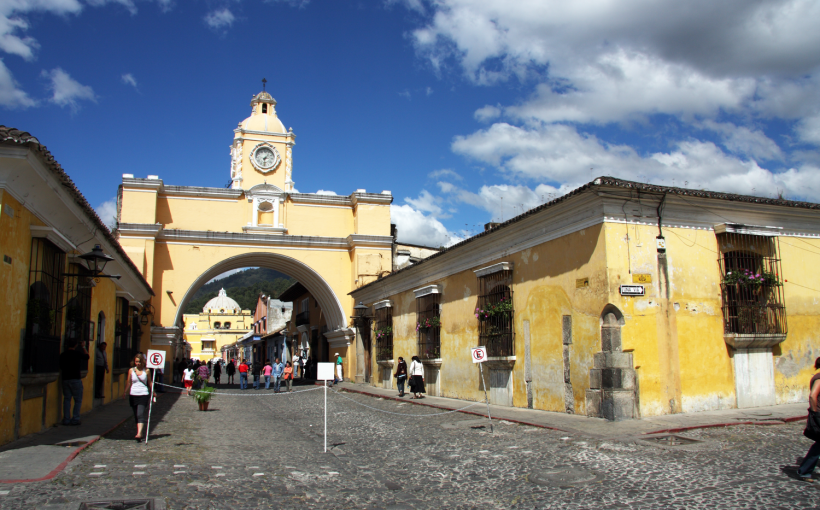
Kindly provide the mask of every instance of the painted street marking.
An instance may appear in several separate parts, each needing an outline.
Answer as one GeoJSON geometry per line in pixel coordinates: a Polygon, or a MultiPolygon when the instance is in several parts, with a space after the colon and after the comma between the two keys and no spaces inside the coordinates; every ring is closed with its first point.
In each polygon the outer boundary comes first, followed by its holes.
{"type": "Polygon", "coordinates": [[[105,474],[104,472],[93,472],[89,473],[89,476],[101,476],[105,474]]]}
{"type": "Polygon", "coordinates": [[[489,453],[489,451],[487,450],[482,450],[477,453],[489,453]]]}
{"type": "Polygon", "coordinates": [[[222,466],[212,466],[212,469],[222,469],[222,466]]]}
{"type": "Polygon", "coordinates": [[[320,466],[321,469],[331,469],[331,466],[320,466]]]}
{"type": "Polygon", "coordinates": [[[257,477],[260,476],[264,476],[264,473],[255,473],[251,476],[257,477]]]}
{"type": "Polygon", "coordinates": [[[99,464],[94,466],[95,469],[106,468],[107,466],[108,465],[103,465],[99,464]]]}
{"type": "Polygon", "coordinates": [[[512,449],[517,449],[522,447],[519,446],[510,446],[507,448],[512,449]]]}
{"type": "Polygon", "coordinates": [[[227,475],[224,473],[219,473],[215,476],[219,477],[223,477],[227,475]]]}
{"type": "Polygon", "coordinates": [[[187,471],[174,471],[173,474],[183,474],[187,473],[187,471]]]}
{"type": "Polygon", "coordinates": [[[187,466],[185,465],[180,465],[176,464],[172,467],[177,468],[184,468],[187,466]]]}
{"type": "Polygon", "coordinates": [[[9,494],[10,492],[10,490],[3,490],[1,491],[0,492],[0,496],[5,496],[9,494]]]}
{"type": "Polygon", "coordinates": [[[340,472],[330,471],[329,470],[328,475],[338,475],[339,473],[340,472]]]}
{"type": "Polygon", "coordinates": [[[570,437],[564,437],[560,438],[560,439],[565,441],[571,439],[570,437]]]}
{"type": "Polygon", "coordinates": [[[136,471],[131,474],[133,475],[143,475],[146,473],[142,471],[136,471]]]}

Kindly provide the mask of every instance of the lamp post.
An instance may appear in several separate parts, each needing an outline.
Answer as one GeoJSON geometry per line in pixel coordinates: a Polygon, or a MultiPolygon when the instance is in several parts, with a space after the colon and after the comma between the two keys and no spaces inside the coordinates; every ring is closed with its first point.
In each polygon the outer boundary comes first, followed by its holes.
{"type": "MultiPolygon", "coordinates": [[[[102,251],[101,245],[97,244],[92,250],[92,251],[79,256],[85,263],[88,269],[91,273],[90,277],[94,279],[98,283],[100,278],[107,278],[120,279],[121,275],[109,275],[101,274],[108,262],[116,260],[102,251]]],[[[80,274],[65,273],[64,276],[87,277],[90,275],[80,274]]]]}

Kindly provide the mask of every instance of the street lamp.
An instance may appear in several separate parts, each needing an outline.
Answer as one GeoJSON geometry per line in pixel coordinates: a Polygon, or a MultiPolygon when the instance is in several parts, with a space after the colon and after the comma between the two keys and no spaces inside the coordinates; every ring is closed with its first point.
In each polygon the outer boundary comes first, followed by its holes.
{"type": "MultiPolygon", "coordinates": [[[[102,251],[101,245],[97,244],[92,250],[92,251],[79,256],[85,263],[88,269],[91,273],[90,277],[98,281],[99,278],[107,278],[120,279],[121,275],[109,275],[101,274],[108,262],[116,260],[102,251]]],[[[90,275],[65,273],[63,276],[86,277],[90,275]]]]}
{"type": "Polygon", "coordinates": [[[359,302],[359,304],[354,307],[354,312],[355,318],[360,320],[367,319],[367,312],[369,311],[369,307],[365,306],[363,302],[359,302]]]}
{"type": "Polygon", "coordinates": [[[149,321],[149,316],[153,316],[155,313],[153,306],[146,302],[143,305],[142,311],[140,313],[140,325],[144,326],[148,325],[149,321]]]}

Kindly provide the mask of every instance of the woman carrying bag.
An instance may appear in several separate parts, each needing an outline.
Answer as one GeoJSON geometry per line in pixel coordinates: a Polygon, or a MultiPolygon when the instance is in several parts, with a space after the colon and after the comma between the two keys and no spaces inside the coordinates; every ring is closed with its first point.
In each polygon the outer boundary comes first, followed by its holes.
{"type": "Polygon", "coordinates": [[[407,381],[407,365],[403,358],[404,357],[399,357],[398,360],[397,370],[394,375],[397,380],[397,388],[399,392],[399,397],[404,397],[404,392],[405,384],[407,381]]]}
{"type": "MultiPolygon", "coordinates": [[[[810,380],[810,391],[809,400],[810,406],[808,419],[809,423],[803,434],[816,442],[809,448],[809,450],[797,471],[797,475],[802,481],[813,482],[812,475],[820,457],[820,437],[817,430],[820,417],[816,416],[818,411],[818,398],[820,395],[820,373],[816,373],[810,380]]],[[[820,356],[815,360],[815,370],[820,369],[820,356]]]]}
{"type": "Polygon", "coordinates": [[[409,369],[410,385],[410,391],[415,395],[410,398],[419,399],[424,398],[425,388],[423,375],[424,373],[423,365],[418,356],[413,356],[409,369]]]}

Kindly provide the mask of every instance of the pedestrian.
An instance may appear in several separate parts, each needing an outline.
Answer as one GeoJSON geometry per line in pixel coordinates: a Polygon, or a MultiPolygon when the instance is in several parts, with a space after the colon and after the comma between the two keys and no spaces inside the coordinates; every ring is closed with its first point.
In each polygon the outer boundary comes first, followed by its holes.
{"type": "Polygon", "coordinates": [[[267,360],[263,369],[263,373],[265,380],[265,389],[269,391],[272,369],[271,364],[269,360],[267,360]]]}
{"type": "Polygon", "coordinates": [[[197,389],[199,389],[205,385],[206,385],[210,377],[210,371],[207,364],[201,364],[197,370],[197,374],[199,381],[202,384],[197,384],[197,389]]]}
{"type": "Polygon", "coordinates": [[[220,384],[221,380],[222,369],[222,365],[220,362],[216,362],[214,366],[213,372],[215,384],[220,384]]]}
{"type": "Polygon", "coordinates": [[[59,362],[62,378],[63,402],[63,417],[62,424],[74,426],[81,424],[80,415],[83,393],[83,387],[81,371],[85,368],[90,357],[81,342],[76,339],[67,339],[66,344],[66,350],[60,355],[59,362]],[[73,415],[71,413],[71,401],[73,397],[74,402],[73,415]]]}
{"type": "Polygon", "coordinates": [[[284,366],[281,362],[279,358],[276,358],[273,366],[274,390],[275,393],[280,393],[281,387],[281,382],[284,372],[284,366]]]}
{"type": "Polygon", "coordinates": [[[146,362],[144,354],[138,353],[134,359],[134,367],[130,368],[126,380],[126,385],[123,397],[128,396],[134,415],[135,421],[137,428],[137,434],[134,439],[140,443],[143,439],[143,431],[147,421],[147,410],[149,406],[150,392],[148,384],[149,378],[149,372],[146,368],[146,362]]]}
{"type": "Polygon", "coordinates": [[[109,367],[106,352],[107,342],[102,342],[97,347],[95,354],[95,398],[104,398],[104,388],[105,374],[109,373],[109,367]]]}
{"type": "Polygon", "coordinates": [[[335,353],[335,365],[334,386],[337,382],[339,383],[343,382],[342,371],[342,366],[343,360],[339,353],[335,353]]]}
{"type": "Polygon", "coordinates": [[[415,395],[410,398],[419,399],[424,398],[425,389],[424,380],[424,372],[423,365],[418,356],[413,356],[411,359],[411,364],[409,368],[410,386],[410,391],[415,395]]]}
{"type": "Polygon", "coordinates": [[[396,371],[395,375],[397,382],[397,388],[399,392],[399,397],[403,397],[404,395],[405,384],[407,381],[408,368],[406,363],[402,357],[398,357],[397,371],[396,371]]]}
{"type": "Polygon", "coordinates": [[[186,389],[186,395],[190,395],[190,392],[193,386],[195,374],[192,364],[189,364],[185,370],[183,370],[182,379],[184,388],[186,389]]]}
{"type": "Polygon", "coordinates": [[[190,362],[187,360],[183,358],[183,359],[179,361],[177,368],[178,374],[178,378],[179,382],[183,382],[183,374],[185,370],[189,368],[189,366],[190,362]]]}
{"type": "Polygon", "coordinates": [[[288,393],[292,391],[293,373],[294,368],[290,361],[288,361],[284,368],[283,378],[286,383],[288,393]]]}
{"type": "Polygon", "coordinates": [[[298,369],[300,356],[297,354],[295,352],[292,358],[292,368],[295,370],[294,375],[298,376],[298,369]]]}
{"type": "MultiPolygon", "coordinates": [[[[809,482],[813,481],[812,475],[820,457],[820,438],[811,437],[815,442],[810,448],[798,469],[797,474],[801,480],[809,482]]],[[[818,412],[818,396],[820,396],[820,384],[815,384],[820,378],[820,372],[814,374],[810,381],[810,392],[809,396],[810,412],[818,412]]],[[[815,361],[814,366],[816,370],[820,369],[820,356],[815,361]]]]}
{"type": "Polygon", "coordinates": [[[228,384],[234,384],[234,376],[236,369],[236,367],[233,359],[231,359],[226,368],[226,372],[228,380],[228,384]]]}
{"type": "Polygon", "coordinates": [[[300,354],[298,362],[298,366],[300,374],[300,378],[305,378],[305,367],[306,361],[304,357],[300,354]]]}
{"type": "Polygon", "coordinates": [[[252,371],[254,385],[254,389],[257,390],[259,389],[259,381],[261,373],[261,367],[259,361],[253,362],[251,371],[252,371]]]}
{"type": "Polygon", "coordinates": [[[248,372],[249,368],[247,364],[243,359],[240,364],[238,368],[240,379],[240,389],[243,390],[247,389],[248,377],[248,372]]]}
{"type": "Polygon", "coordinates": [[[303,369],[303,378],[307,379],[312,378],[312,366],[313,362],[312,358],[307,358],[303,369]]]}
{"type": "Polygon", "coordinates": [[[172,366],[172,384],[177,384],[180,380],[179,375],[180,377],[179,364],[179,359],[178,357],[174,359],[172,366]]]}

